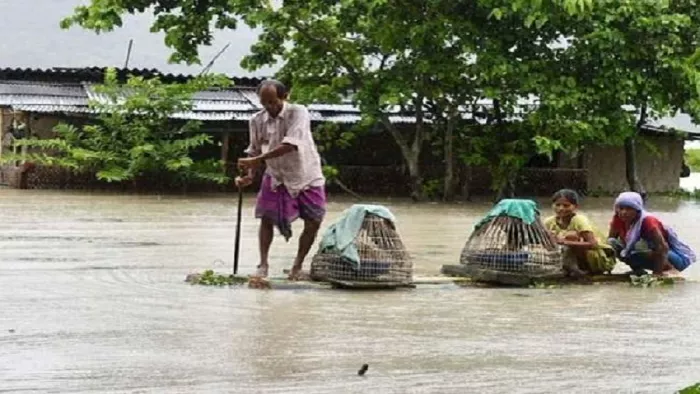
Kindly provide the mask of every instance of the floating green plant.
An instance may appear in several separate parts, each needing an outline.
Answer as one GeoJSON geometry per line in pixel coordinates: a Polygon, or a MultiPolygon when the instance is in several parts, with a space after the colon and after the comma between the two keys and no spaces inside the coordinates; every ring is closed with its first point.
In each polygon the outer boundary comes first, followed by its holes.
{"type": "Polygon", "coordinates": [[[186,281],[191,284],[210,286],[223,286],[242,285],[247,283],[249,279],[248,277],[229,275],[223,275],[215,273],[213,270],[207,270],[200,274],[191,274],[187,276],[186,281]]]}
{"type": "Polygon", "coordinates": [[[535,281],[527,287],[534,289],[554,289],[563,287],[560,284],[556,284],[538,281],[535,281]]]}
{"type": "Polygon", "coordinates": [[[648,274],[639,276],[635,275],[630,275],[630,284],[635,287],[649,287],[669,285],[673,285],[675,282],[673,278],[667,277],[658,277],[648,274]]]}

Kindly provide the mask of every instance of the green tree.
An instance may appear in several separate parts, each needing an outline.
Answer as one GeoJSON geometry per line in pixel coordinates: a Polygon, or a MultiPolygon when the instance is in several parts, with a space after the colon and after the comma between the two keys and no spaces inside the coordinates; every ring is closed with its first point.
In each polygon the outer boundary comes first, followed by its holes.
{"type": "Polygon", "coordinates": [[[582,7],[589,6],[587,1],[566,0],[562,1],[523,1],[482,0],[475,2],[462,1],[454,19],[461,19],[460,36],[469,47],[472,57],[465,72],[468,77],[458,84],[470,86],[469,94],[460,98],[462,105],[471,103],[470,111],[482,124],[464,125],[459,133],[460,158],[468,165],[489,167],[494,179],[493,187],[501,197],[514,192],[514,184],[520,170],[535,153],[545,147],[551,149],[561,149],[566,147],[557,141],[545,146],[541,141],[550,141],[545,136],[552,131],[542,126],[541,121],[547,118],[544,109],[551,105],[549,101],[562,99],[545,94],[561,83],[556,72],[564,48],[555,44],[563,34],[572,34],[582,7]]]}
{"type": "Polygon", "coordinates": [[[686,387],[677,392],[680,394],[696,394],[700,393],[700,383],[696,383],[696,384],[686,387]]]}
{"type": "Polygon", "coordinates": [[[688,149],[685,151],[684,158],[685,162],[692,172],[700,172],[700,149],[688,149]]]}
{"type": "MultiPolygon", "coordinates": [[[[32,148],[35,152],[21,158],[35,163],[65,167],[78,171],[92,171],[98,179],[110,182],[130,181],[141,175],[171,173],[185,181],[191,179],[200,179],[224,183],[228,178],[217,160],[195,160],[190,156],[195,149],[214,142],[210,135],[199,133],[200,122],[172,120],[174,115],[192,110],[191,97],[195,92],[209,88],[228,84],[228,79],[217,76],[200,77],[181,84],[166,84],[157,79],[145,79],[141,77],[130,77],[126,84],[119,83],[115,70],[111,69],[106,72],[104,84],[94,88],[104,99],[89,102],[96,115],[95,122],[80,128],[62,122],[55,129],[57,136],[51,139],[32,139],[22,140],[16,143],[32,148]]],[[[20,157],[3,157],[4,160],[16,160],[20,157]]]]}
{"type": "MultiPolygon", "coordinates": [[[[699,41],[700,11],[693,0],[654,1],[526,0],[505,1],[494,0],[480,2],[493,7],[489,17],[500,23],[480,22],[484,45],[476,48],[478,75],[486,96],[494,100],[491,117],[495,114],[495,125],[501,124],[499,113],[520,120],[519,131],[512,143],[501,145],[504,154],[501,165],[493,166],[496,178],[503,174],[515,174],[525,155],[532,153],[532,147],[522,146],[533,142],[536,152],[550,154],[555,150],[574,151],[586,144],[624,144],[627,152],[627,178],[631,189],[644,192],[635,169],[635,140],[642,126],[653,117],[671,115],[680,109],[697,119],[700,75],[698,69],[700,53],[695,44],[699,41]],[[528,109],[513,103],[529,95],[537,97],[537,105],[528,109]]],[[[486,139],[472,146],[490,145],[486,139]]]]}
{"type": "Polygon", "coordinates": [[[198,1],[133,0],[119,1],[100,0],[77,8],[75,14],[63,21],[64,28],[76,23],[86,28],[104,32],[120,25],[122,14],[152,11],[157,17],[152,29],[165,32],[167,45],[174,49],[173,61],[198,62],[197,46],[210,43],[212,28],[234,28],[240,20],[254,27],[261,27],[263,32],[243,64],[250,70],[282,61],[279,78],[291,83],[296,101],[309,103],[314,101],[337,102],[348,96],[362,111],[364,124],[381,123],[396,141],[406,162],[414,198],[421,199],[422,177],[419,158],[432,128],[426,123],[426,96],[436,91],[432,86],[435,66],[454,59],[455,49],[451,43],[454,33],[444,15],[455,7],[448,1],[422,2],[389,2],[377,0],[330,2],[321,0],[284,2],[280,7],[264,1],[210,1],[204,9],[197,9],[198,1]],[[401,130],[390,117],[398,112],[415,117],[415,125],[409,130],[401,130]]]}
{"type": "Polygon", "coordinates": [[[627,162],[626,168],[629,188],[644,193],[644,187],[639,181],[636,169],[635,139],[644,124],[653,117],[673,115],[680,110],[690,114],[697,121],[700,114],[700,51],[697,46],[700,35],[700,13],[697,2],[692,0],[658,1],[645,0],[636,2],[606,2],[604,7],[596,8],[592,18],[600,24],[594,24],[587,35],[574,46],[574,57],[578,62],[580,70],[590,67],[600,67],[600,76],[588,79],[589,86],[598,86],[602,82],[608,84],[606,89],[597,89],[595,95],[600,101],[615,105],[615,118],[626,120],[626,126],[631,132],[625,143],[627,162]],[[623,105],[632,105],[637,115],[631,119],[623,115],[623,105]],[[617,55],[611,59],[602,57],[603,52],[618,47],[617,55]]]}
{"type": "Polygon", "coordinates": [[[569,42],[551,69],[550,83],[544,84],[545,90],[538,95],[544,103],[530,120],[542,130],[547,130],[538,141],[543,152],[559,146],[573,148],[579,143],[590,142],[625,145],[627,179],[630,189],[645,192],[636,172],[635,142],[642,126],[653,117],[672,115],[681,110],[698,119],[700,78],[699,68],[700,54],[696,44],[700,38],[700,12],[694,0],[657,1],[653,0],[627,1],[606,0],[593,3],[576,11],[576,23],[562,19],[548,19],[546,24],[552,24],[569,42]],[[565,23],[575,27],[567,29],[565,23]]]}
{"type": "MultiPolygon", "coordinates": [[[[213,29],[233,29],[241,21],[264,31],[243,64],[250,69],[281,62],[280,77],[292,83],[296,99],[303,102],[324,101],[337,102],[347,96],[362,109],[364,124],[381,123],[395,139],[407,164],[414,196],[419,199],[422,181],[419,158],[427,140],[443,140],[446,170],[444,196],[450,197],[453,138],[460,150],[457,155],[469,165],[487,165],[494,175],[494,187],[504,194],[528,159],[536,153],[551,154],[554,150],[573,151],[590,142],[616,144],[625,143],[632,158],[635,136],[644,119],[681,109],[695,116],[700,108],[698,97],[698,9],[693,0],[658,1],[654,0],[498,0],[417,2],[374,0],[322,1],[286,1],[277,6],[268,1],[132,0],[93,0],[62,22],[65,28],[75,23],[98,32],[120,27],[124,13],[152,12],[156,18],[152,30],[165,32],[165,43],[174,50],[171,61],[198,62],[197,47],[210,43],[213,29]],[[484,115],[483,127],[462,121],[463,106],[483,99],[490,100],[493,105],[471,106],[476,115],[484,115]],[[401,130],[390,120],[397,110],[416,119],[410,131],[401,130]],[[521,100],[536,97],[536,105],[524,106],[521,100]],[[637,118],[624,106],[634,106],[641,114],[637,118]]],[[[628,160],[628,176],[632,188],[642,190],[635,176],[634,160],[628,160]]]]}

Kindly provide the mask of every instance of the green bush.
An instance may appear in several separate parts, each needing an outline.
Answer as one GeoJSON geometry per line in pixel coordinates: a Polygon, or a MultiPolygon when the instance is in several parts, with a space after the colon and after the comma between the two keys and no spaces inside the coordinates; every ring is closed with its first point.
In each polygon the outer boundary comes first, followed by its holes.
{"type": "Polygon", "coordinates": [[[700,149],[687,149],[685,152],[685,162],[690,168],[692,172],[700,171],[700,149]]]}

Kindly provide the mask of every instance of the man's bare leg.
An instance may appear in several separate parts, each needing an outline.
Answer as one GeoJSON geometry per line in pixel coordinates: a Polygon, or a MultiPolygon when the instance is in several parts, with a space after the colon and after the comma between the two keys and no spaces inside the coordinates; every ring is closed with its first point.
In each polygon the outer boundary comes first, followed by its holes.
{"type": "Polygon", "coordinates": [[[259,246],[260,262],[255,276],[267,277],[269,268],[269,262],[268,258],[270,249],[274,234],[274,226],[273,222],[264,218],[260,220],[259,235],[259,246]]]}
{"type": "Polygon", "coordinates": [[[305,259],[313,244],[321,224],[321,221],[308,220],[304,220],[304,229],[299,239],[299,243],[297,255],[295,259],[294,264],[290,272],[289,277],[290,280],[297,280],[302,269],[304,260],[305,259]]]}

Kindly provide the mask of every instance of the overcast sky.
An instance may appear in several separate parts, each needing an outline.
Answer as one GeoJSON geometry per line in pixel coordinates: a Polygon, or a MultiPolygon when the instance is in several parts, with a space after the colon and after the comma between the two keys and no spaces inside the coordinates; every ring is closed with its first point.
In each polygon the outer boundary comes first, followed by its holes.
{"type": "MultiPolygon", "coordinates": [[[[200,71],[202,66],[171,65],[167,63],[169,49],[165,46],[162,33],[149,33],[152,20],[151,15],[125,16],[123,27],[112,32],[99,35],[76,26],[68,30],[60,30],[59,23],[63,17],[71,14],[74,7],[86,0],[0,0],[0,15],[2,19],[0,26],[0,68],[15,67],[49,68],[56,67],[124,66],[129,39],[134,39],[129,68],[156,68],[165,72],[193,74],[200,71]]],[[[212,67],[212,71],[238,76],[261,75],[266,76],[272,74],[269,69],[253,73],[245,72],[238,64],[257,38],[257,33],[242,25],[237,31],[218,31],[212,46],[200,48],[202,63],[205,64],[228,43],[231,44],[212,67]]]]}

